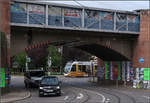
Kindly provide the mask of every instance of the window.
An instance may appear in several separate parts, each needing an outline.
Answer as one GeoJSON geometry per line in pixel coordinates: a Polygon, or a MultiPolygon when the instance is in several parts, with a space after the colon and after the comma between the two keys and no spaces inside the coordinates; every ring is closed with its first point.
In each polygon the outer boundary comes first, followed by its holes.
{"type": "Polygon", "coordinates": [[[71,71],[75,72],[76,70],[76,65],[73,65],[71,69],[71,71]]]}

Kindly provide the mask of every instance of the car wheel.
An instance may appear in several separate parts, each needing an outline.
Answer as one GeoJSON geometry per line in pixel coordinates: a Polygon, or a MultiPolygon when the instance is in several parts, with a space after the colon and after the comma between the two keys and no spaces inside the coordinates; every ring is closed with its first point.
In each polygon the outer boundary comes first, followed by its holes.
{"type": "Polygon", "coordinates": [[[61,96],[61,92],[57,94],[57,96],[61,96]]]}

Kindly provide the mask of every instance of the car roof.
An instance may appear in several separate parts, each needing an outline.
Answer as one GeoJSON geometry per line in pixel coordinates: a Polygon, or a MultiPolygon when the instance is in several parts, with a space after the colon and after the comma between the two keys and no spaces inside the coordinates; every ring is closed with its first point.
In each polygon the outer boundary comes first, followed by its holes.
{"type": "Polygon", "coordinates": [[[27,70],[24,72],[32,72],[41,71],[45,71],[43,70],[38,69],[35,69],[31,70],[27,70]]]}
{"type": "Polygon", "coordinates": [[[59,78],[56,76],[45,76],[42,78],[59,78]]]}

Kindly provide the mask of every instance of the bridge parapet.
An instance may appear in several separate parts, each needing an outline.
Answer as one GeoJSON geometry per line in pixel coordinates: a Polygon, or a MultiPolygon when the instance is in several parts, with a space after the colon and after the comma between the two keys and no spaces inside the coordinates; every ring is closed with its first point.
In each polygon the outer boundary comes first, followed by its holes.
{"type": "Polygon", "coordinates": [[[84,7],[73,6],[69,5],[49,4],[41,2],[32,2],[24,0],[25,1],[18,0],[14,0],[14,1],[11,5],[10,11],[11,13],[11,25],[13,26],[17,26],[36,27],[47,28],[66,29],[79,30],[90,31],[94,31],[101,32],[105,31],[107,32],[122,33],[135,34],[139,34],[140,22],[139,13],[135,12],[123,11],[110,10],[94,8],[84,7]]]}

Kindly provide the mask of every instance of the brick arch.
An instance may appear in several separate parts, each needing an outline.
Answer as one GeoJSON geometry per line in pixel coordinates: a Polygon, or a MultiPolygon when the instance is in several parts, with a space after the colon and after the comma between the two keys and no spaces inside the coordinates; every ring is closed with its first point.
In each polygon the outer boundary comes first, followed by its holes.
{"type": "Polygon", "coordinates": [[[127,57],[123,55],[125,54],[121,54],[121,53],[110,46],[102,44],[91,42],[92,43],[88,42],[79,42],[75,43],[67,46],[78,48],[82,50],[90,53],[102,59],[102,60],[109,61],[126,61],[131,60],[127,57]]]}
{"type": "Polygon", "coordinates": [[[42,47],[46,47],[51,43],[49,39],[48,41],[38,43],[28,46],[25,48],[24,49],[26,52],[31,50],[34,49],[42,47]]]}

